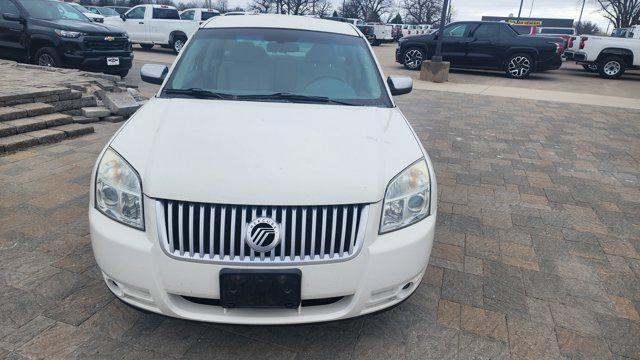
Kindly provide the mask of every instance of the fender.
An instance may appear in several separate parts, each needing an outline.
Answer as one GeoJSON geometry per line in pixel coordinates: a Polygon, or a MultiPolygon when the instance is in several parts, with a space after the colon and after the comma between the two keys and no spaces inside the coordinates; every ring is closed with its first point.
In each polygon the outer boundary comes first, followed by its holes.
{"type": "Polygon", "coordinates": [[[622,57],[625,62],[630,66],[633,65],[634,54],[631,50],[623,48],[617,48],[609,47],[611,48],[606,48],[601,51],[598,56],[597,61],[601,60],[604,56],[609,55],[614,55],[622,57]]]}
{"type": "Polygon", "coordinates": [[[28,59],[31,60],[33,55],[34,55],[36,50],[33,44],[41,44],[45,43],[54,48],[58,47],[60,40],[56,38],[50,36],[46,34],[36,33],[32,34],[26,39],[28,52],[28,59]]]}

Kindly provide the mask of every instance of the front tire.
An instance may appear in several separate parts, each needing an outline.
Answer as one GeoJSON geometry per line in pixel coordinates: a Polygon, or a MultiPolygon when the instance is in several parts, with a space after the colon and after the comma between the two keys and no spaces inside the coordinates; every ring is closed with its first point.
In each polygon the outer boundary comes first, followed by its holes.
{"type": "Polygon", "coordinates": [[[522,53],[518,53],[510,56],[506,62],[505,66],[505,70],[507,77],[517,79],[522,79],[526,78],[530,75],[533,70],[533,61],[532,57],[526,54],[522,53]]]}
{"type": "Polygon", "coordinates": [[[593,63],[589,63],[591,64],[582,64],[582,68],[583,67],[585,71],[592,73],[596,73],[598,72],[598,68],[597,64],[593,63]]]}
{"type": "Polygon", "coordinates": [[[424,51],[417,47],[411,47],[406,49],[402,56],[403,56],[403,63],[404,67],[410,70],[419,70],[423,61],[425,57],[424,51]]]}
{"type": "Polygon", "coordinates": [[[34,64],[36,65],[48,67],[62,67],[62,62],[59,56],[54,48],[48,47],[44,47],[37,50],[34,56],[34,64]]]}
{"type": "Polygon", "coordinates": [[[187,39],[185,37],[181,36],[175,36],[171,44],[171,47],[175,54],[179,54],[185,44],[187,39]]]}
{"type": "Polygon", "coordinates": [[[602,78],[609,79],[614,79],[618,78],[622,76],[626,69],[626,65],[623,59],[617,56],[606,56],[600,60],[597,64],[598,73],[602,78]]]}

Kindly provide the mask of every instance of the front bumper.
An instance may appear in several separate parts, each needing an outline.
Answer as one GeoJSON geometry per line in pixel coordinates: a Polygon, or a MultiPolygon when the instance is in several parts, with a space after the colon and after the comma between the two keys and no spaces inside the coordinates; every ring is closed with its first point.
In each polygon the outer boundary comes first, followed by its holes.
{"type": "Polygon", "coordinates": [[[78,54],[71,54],[67,53],[63,54],[63,60],[65,67],[78,69],[86,71],[107,73],[108,74],[119,74],[128,70],[132,67],[133,57],[133,53],[129,53],[119,52],[120,53],[104,54],[90,54],[86,53],[78,54]],[[119,65],[113,66],[107,65],[107,58],[111,58],[116,56],[119,60],[119,65]]]}
{"type": "Polygon", "coordinates": [[[163,251],[159,242],[154,204],[155,200],[145,197],[145,217],[146,231],[142,232],[110,220],[92,207],[89,212],[91,237],[95,258],[111,291],[123,301],[140,308],[174,317],[199,321],[242,324],[285,324],[329,321],[353,317],[377,311],[394,305],[406,298],[417,288],[426,269],[433,241],[436,218],[435,214],[409,227],[382,235],[378,235],[379,217],[382,203],[370,204],[370,216],[366,227],[363,248],[355,258],[343,262],[289,266],[242,266],[192,262],[170,258],[163,251]],[[240,269],[300,269],[302,273],[301,295],[303,300],[317,299],[341,298],[337,301],[325,305],[301,306],[297,309],[226,309],[216,305],[193,302],[184,297],[215,300],[220,298],[219,273],[223,268],[240,269]]]}
{"type": "Polygon", "coordinates": [[[115,50],[111,49],[97,48],[101,50],[91,49],[85,40],[95,42],[105,37],[93,37],[83,37],[76,39],[67,39],[61,40],[59,48],[59,54],[63,62],[65,67],[95,72],[101,72],[109,74],[120,74],[129,70],[132,66],[134,55],[130,43],[122,44],[120,49],[115,50]],[[107,65],[107,58],[117,58],[119,59],[119,65],[107,65]]]}

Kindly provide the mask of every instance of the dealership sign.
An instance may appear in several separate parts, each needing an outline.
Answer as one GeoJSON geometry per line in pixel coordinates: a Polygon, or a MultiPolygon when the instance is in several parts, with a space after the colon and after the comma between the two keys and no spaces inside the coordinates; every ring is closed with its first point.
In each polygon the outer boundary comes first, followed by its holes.
{"type": "Polygon", "coordinates": [[[543,18],[523,18],[509,17],[487,16],[483,16],[481,21],[504,21],[514,25],[526,25],[530,26],[553,27],[560,27],[569,28],[573,27],[574,20],[572,19],[543,18]]]}

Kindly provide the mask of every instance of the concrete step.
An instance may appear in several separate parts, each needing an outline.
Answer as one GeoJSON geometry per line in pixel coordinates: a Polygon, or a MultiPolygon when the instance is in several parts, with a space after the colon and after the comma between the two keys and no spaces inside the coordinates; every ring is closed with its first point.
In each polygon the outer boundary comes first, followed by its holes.
{"type": "Polygon", "coordinates": [[[67,124],[52,127],[50,128],[31,131],[23,133],[0,138],[0,154],[21,150],[30,147],[42,144],[48,144],[58,142],[67,138],[75,137],[94,132],[94,128],[90,125],[76,124],[67,124]]]}
{"type": "Polygon", "coordinates": [[[41,103],[30,103],[24,104],[14,105],[15,108],[24,110],[27,112],[27,116],[29,117],[48,114],[55,112],[54,106],[45,103],[41,103]]]}
{"type": "MultiPolygon", "coordinates": [[[[68,115],[57,113],[50,114],[40,115],[37,116],[20,118],[15,120],[5,121],[0,124],[14,128],[13,134],[18,134],[48,128],[55,126],[68,124],[72,123],[72,117],[68,115]]],[[[5,129],[4,133],[11,131],[6,129],[5,129]]]]}

